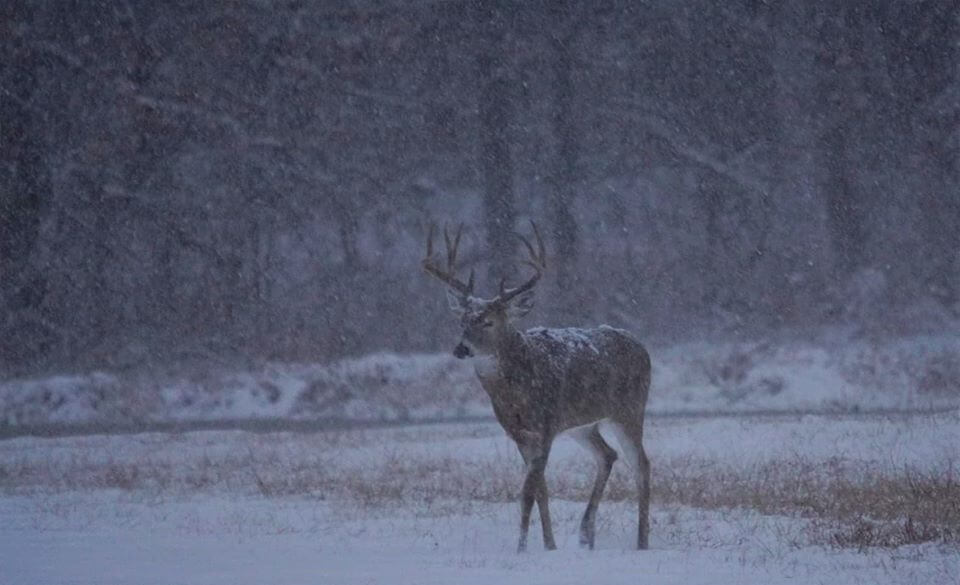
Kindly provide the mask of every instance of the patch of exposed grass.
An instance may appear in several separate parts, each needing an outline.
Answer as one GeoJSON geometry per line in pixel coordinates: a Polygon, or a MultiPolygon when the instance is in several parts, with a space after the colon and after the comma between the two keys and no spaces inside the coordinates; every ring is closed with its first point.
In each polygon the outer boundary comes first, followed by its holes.
{"type": "MultiPolygon", "coordinates": [[[[479,503],[517,502],[523,471],[513,451],[462,454],[450,449],[427,450],[413,431],[399,430],[390,435],[390,448],[377,447],[384,434],[339,432],[313,435],[231,435],[224,448],[213,434],[186,450],[178,438],[163,442],[144,442],[140,450],[98,457],[90,445],[53,458],[10,457],[0,461],[0,493],[21,494],[110,489],[149,494],[185,494],[204,492],[258,495],[267,498],[296,497],[336,501],[361,514],[399,506],[413,506],[423,515],[451,514],[451,505],[459,505],[461,513],[479,503]]],[[[676,506],[718,510],[739,509],[808,520],[807,542],[843,548],[893,547],[930,541],[960,545],[960,474],[949,462],[938,472],[909,468],[879,468],[842,459],[810,460],[798,455],[786,460],[729,468],[699,457],[653,460],[653,499],[665,509],[676,506]]],[[[548,467],[548,483],[552,499],[586,502],[593,482],[594,466],[586,455],[581,459],[559,460],[548,467]]],[[[621,462],[614,468],[604,499],[630,502],[637,496],[632,472],[621,462]]],[[[435,437],[438,442],[463,438],[463,434],[435,437]]]]}
{"type": "Polygon", "coordinates": [[[934,541],[960,544],[960,477],[951,466],[939,473],[907,468],[897,472],[885,473],[835,460],[815,462],[796,458],[789,461],[774,462],[743,469],[719,469],[703,462],[665,468],[657,477],[654,490],[655,497],[662,501],[704,508],[749,508],[764,514],[793,516],[811,520],[817,532],[814,541],[844,548],[890,547],[934,541]]]}

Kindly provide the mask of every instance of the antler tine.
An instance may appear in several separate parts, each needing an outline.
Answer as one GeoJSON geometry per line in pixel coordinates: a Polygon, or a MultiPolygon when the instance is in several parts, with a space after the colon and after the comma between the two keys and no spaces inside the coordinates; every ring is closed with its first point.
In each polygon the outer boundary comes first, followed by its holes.
{"type": "Polygon", "coordinates": [[[507,289],[505,285],[506,279],[501,279],[499,290],[499,294],[495,301],[501,303],[505,303],[516,296],[533,288],[542,276],[543,272],[546,268],[546,258],[545,247],[539,231],[535,223],[531,219],[531,223],[537,242],[537,249],[536,251],[530,241],[520,234],[516,234],[524,244],[530,256],[530,260],[523,261],[523,263],[528,265],[534,269],[535,273],[523,284],[515,288],[507,289]]]}
{"type": "Polygon", "coordinates": [[[518,233],[514,234],[517,236],[527,249],[529,254],[532,259],[536,259],[537,255],[533,247],[529,241],[522,235],[518,233]]]}
{"type": "Polygon", "coordinates": [[[450,237],[447,225],[445,223],[443,232],[444,240],[447,252],[447,267],[448,271],[452,272],[453,265],[452,267],[451,256],[452,256],[455,263],[455,255],[456,251],[452,246],[450,237]]]}
{"type": "Polygon", "coordinates": [[[462,233],[462,222],[454,238],[452,240],[446,225],[443,231],[445,243],[447,250],[447,267],[444,271],[436,265],[433,255],[433,235],[435,226],[432,222],[428,231],[427,246],[427,254],[423,261],[423,267],[425,271],[437,278],[465,296],[471,295],[474,287],[474,274],[472,269],[468,283],[464,283],[455,277],[457,251],[462,233]]]}
{"type": "Polygon", "coordinates": [[[426,256],[425,261],[431,259],[433,255],[433,237],[435,225],[432,221],[429,225],[426,247],[426,256]]]}
{"type": "Polygon", "coordinates": [[[458,251],[461,239],[464,224],[461,222],[458,226],[454,241],[454,252],[458,251]]]}
{"type": "Polygon", "coordinates": [[[537,239],[539,254],[538,260],[540,265],[544,268],[546,268],[546,255],[545,246],[542,238],[538,228],[535,222],[531,218],[530,222],[536,238],[537,239]]]}
{"type": "Polygon", "coordinates": [[[515,234],[522,242],[528,251],[531,261],[524,262],[539,268],[546,268],[546,259],[545,246],[536,223],[531,220],[530,222],[534,232],[537,242],[537,250],[535,250],[529,240],[519,233],[515,234]]]}
{"type": "Polygon", "coordinates": [[[463,223],[459,223],[458,227],[451,246],[451,241],[445,229],[445,235],[448,253],[448,260],[447,262],[448,272],[453,273],[455,272],[456,264],[456,259],[462,234],[463,227],[463,223]]]}

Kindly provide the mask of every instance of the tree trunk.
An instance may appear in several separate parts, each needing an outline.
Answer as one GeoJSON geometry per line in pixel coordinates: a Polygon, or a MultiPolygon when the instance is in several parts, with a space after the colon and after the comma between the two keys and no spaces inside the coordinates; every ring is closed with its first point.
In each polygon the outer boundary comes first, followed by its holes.
{"type": "Polygon", "coordinates": [[[34,251],[39,244],[41,219],[49,202],[51,183],[40,130],[42,122],[38,117],[38,111],[32,104],[38,89],[35,75],[40,59],[11,32],[17,28],[17,17],[23,17],[29,10],[19,2],[15,2],[0,10],[0,48],[6,57],[0,64],[0,153],[0,366],[8,368],[35,362],[50,351],[54,334],[41,310],[47,291],[47,277],[35,261],[34,251]]]}
{"type": "Polygon", "coordinates": [[[833,268],[837,275],[846,275],[863,266],[865,260],[864,201],[856,184],[855,167],[852,160],[853,151],[849,147],[851,133],[862,133],[862,105],[858,105],[862,80],[860,45],[863,24],[856,8],[845,7],[837,14],[825,20],[820,38],[823,48],[821,59],[828,72],[824,73],[819,90],[819,108],[827,114],[820,129],[820,149],[824,172],[824,184],[822,189],[825,199],[828,231],[834,256],[833,268]]]}
{"type": "Polygon", "coordinates": [[[827,182],[825,193],[827,200],[828,222],[835,259],[835,267],[840,274],[848,274],[864,264],[864,234],[863,217],[864,211],[857,190],[850,175],[847,148],[847,128],[845,124],[839,124],[827,132],[823,142],[823,151],[827,164],[827,182]]]}
{"type": "Polygon", "coordinates": [[[35,118],[37,110],[30,107],[37,84],[33,72],[38,66],[30,49],[20,44],[18,38],[5,41],[5,54],[11,57],[0,69],[0,85],[6,89],[0,93],[0,126],[3,130],[0,140],[0,226],[0,307],[4,307],[4,312],[38,308],[45,287],[43,275],[39,271],[31,269],[30,256],[38,241],[41,215],[50,190],[50,180],[44,157],[44,148],[40,141],[39,122],[35,118]]]}
{"type": "MultiPolygon", "coordinates": [[[[554,71],[553,84],[552,123],[556,148],[554,156],[553,189],[550,208],[557,246],[556,267],[560,292],[568,290],[572,273],[575,268],[578,249],[578,228],[572,208],[578,185],[578,171],[580,152],[580,144],[573,117],[573,100],[574,96],[572,34],[563,34],[552,38],[553,66],[554,71]]],[[[557,23],[562,28],[567,23],[557,23]]]]}
{"type": "Polygon", "coordinates": [[[509,128],[513,107],[508,76],[508,66],[505,59],[503,9],[495,2],[480,2],[477,7],[478,41],[481,47],[478,58],[480,137],[480,161],[484,191],[483,197],[484,219],[491,259],[490,268],[492,280],[504,277],[509,273],[515,243],[513,234],[516,216],[513,189],[513,166],[511,158],[509,128]]]}

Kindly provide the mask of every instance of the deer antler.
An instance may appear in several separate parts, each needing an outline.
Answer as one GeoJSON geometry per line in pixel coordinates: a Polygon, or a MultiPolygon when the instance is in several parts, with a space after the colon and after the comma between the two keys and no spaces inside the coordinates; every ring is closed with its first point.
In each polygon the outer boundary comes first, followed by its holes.
{"type": "Polygon", "coordinates": [[[443,232],[447,253],[447,265],[445,271],[437,265],[433,256],[433,235],[435,226],[431,223],[428,233],[426,255],[422,263],[425,271],[443,282],[466,297],[472,294],[474,286],[474,272],[471,268],[468,282],[464,283],[455,276],[456,268],[456,257],[462,233],[463,223],[459,225],[456,233],[452,240],[445,225],[443,232]]]}
{"type": "Polygon", "coordinates": [[[546,258],[545,247],[542,238],[535,222],[532,220],[530,221],[537,243],[537,249],[524,237],[520,234],[516,234],[523,243],[529,253],[530,259],[523,262],[535,269],[535,274],[523,284],[517,287],[509,289],[505,287],[505,279],[501,280],[499,289],[500,291],[494,302],[502,304],[507,302],[518,295],[532,289],[540,279],[546,267],[546,258]]]}

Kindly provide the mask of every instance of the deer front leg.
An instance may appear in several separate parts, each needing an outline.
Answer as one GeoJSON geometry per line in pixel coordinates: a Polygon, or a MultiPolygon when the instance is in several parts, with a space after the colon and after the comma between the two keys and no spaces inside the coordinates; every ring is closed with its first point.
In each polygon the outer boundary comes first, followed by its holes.
{"type": "Polygon", "coordinates": [[[521,493],[521,528],[518,546],[518,552],[526,551],[530,519],[534,501],[538,504],[542,526],[544,547],[548,550],[555,550],[556,546],[552,531],[552,524],[549,509],[549,502],[545,476],[545,469],[549,454],[551,441],[539,436],[523,438],[517,443],[526,466],[526,474],[521,493]]]}

